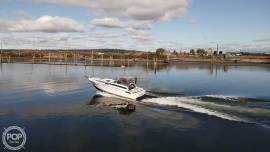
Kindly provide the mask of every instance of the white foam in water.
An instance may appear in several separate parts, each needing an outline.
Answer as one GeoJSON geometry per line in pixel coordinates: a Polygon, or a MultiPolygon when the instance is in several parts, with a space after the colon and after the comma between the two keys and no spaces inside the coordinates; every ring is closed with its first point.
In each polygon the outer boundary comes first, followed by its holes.
{"type": "Polygon", "coordinates": [[[245,121],[235,116],[231,116],[231,115],[213,110],[205,108],[201,106],[198,105],[202,104],[202,105],[206,104],[198,99],[197,99],[190,97],[164,97],[160,98],[154,98],[146,99],[142,100],[143,102],[154,103],[162,105],[178,106],[179,107],[191,110],[197,112],[206,114],[224,119],[235,121],[245,121]]]}
{"type": "Polygon", "coordinates": [[[235,96],[231,96],[217,95],[205,95],[205,97],[218,98],[219,99],[232,100],[236,100],[241,98],[242,97],[235,96]]]}

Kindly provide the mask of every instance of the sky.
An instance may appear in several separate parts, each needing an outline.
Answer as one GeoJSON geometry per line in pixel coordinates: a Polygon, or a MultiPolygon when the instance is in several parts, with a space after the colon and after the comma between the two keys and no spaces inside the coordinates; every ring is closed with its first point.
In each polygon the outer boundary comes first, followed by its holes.
{"type": "Polygon", "coordinates": [[[228,51],[270,52],[270,0],[0,0],[0,40],[3,48],[12,49],[24,48],[43,49],[99,49],[103,48],[132,49],[147,51],[153,51],[160,47],[172,50],[188,50],[192,48],[216,48],[218,43],[221,50],[228,51]]]}

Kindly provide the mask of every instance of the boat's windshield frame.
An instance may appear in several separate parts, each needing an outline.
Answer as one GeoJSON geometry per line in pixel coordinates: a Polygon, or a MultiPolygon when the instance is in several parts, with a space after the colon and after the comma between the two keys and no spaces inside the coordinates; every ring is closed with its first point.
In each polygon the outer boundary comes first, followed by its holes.
{"type": "Polygon", "coordinates": [[[136,82],[137,78],[135,77],[123,77],[119,78],[116,82],[117,84],[121,84],[127,86],[132,83],[135,84],[136,84],[136,82]]]}

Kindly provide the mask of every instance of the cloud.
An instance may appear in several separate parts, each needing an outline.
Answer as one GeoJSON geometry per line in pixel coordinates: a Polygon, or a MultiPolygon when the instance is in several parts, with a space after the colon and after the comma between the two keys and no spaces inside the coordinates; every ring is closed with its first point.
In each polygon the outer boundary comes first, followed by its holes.
{"type": "Polygon", "coordinates": [[[152,27],[153,22],[151,21],[131,21],[128,23],[128,27],[133,29],[140,30],[150,30],[152,27]]]}
{"type": "Polygon", "coordinates": [[[42,44],[43,43],[60,43],[67,42],[69,40],[70,36],[70,35],[66,33],[63,33],[59,34],[55,34],[45,37],[46,36],[41,37],[37,37],[35,40],[36,42],[37,40],[37,42],[42,44]]]}
{"type": "Polygon", "coordinates": [[[120,37],[128,37],[134,40],[142,42],[149,41],[153,39],[153,37],[150,32],[146,31],[149,30],[152,28],[153,21],[138,21],[140,20],[135,21],[123,22],[116,18],[104,18],[102,19],[93,19],[91,22],[92,25],[101,27],[112,28],[123,28],[125,33],[127,34],[110,34],[102,32],[94,33],[95,37],[100,39],[104,40],[104,38],[111,38],[111,40],[114,40],[120,37]]]}
{"type": "Polygon", "coordinates": [[[129,45],[129,38],[126,33],[117,31],[118,32],[112,31],[98,31],[94,32],[89,30],[88,32],[78,33],[38,33],[38,34],[34,32],[22,33],[15,32],[11,33],[0,33],[0,40],[3,40],[3,48],[22,49],[31,49],[35,48],[40,49],[85,49],[96,48],[94,49],[103,48],[118,48],[127,49],[129,45]]]}
{"type": "Polygon", "coordinates": [[[119,20],[120,19],[114,18],[104,18],[100,19],[94,19],[90,22],[95,26],[98,26],[110,28],[120,28],[124,26],[124,23],[119,20]]]}
{"type": "Polygon", "coordinates": [[[10,28],[9,29],[10,31],[19,32],[31,32],[35,31],[42,32],[47,32],[51,33],[60,32],[83,32],[85,29],[83,25],[69,18],[67,18],[56,16],[41,16],[41,17],[35,20],[21,20],[19,21],[10,28]]]}
{"type": "MultiPolygon", "coordinates": [[[[118,32],[123,34],[118,38],[108,38],[110,41],[118,39],[122,46],[127,46],[132,44],[136,44],[136,47],[143,45],[154,43],[154,38],[151,32],[153,25],[158,22],[162,22],[167,21],[176,20],[184,16],[187,12],[191,0],[121,0],[119,3],[119,0],[97,0],[99,1],[91,0],[24,0],[26,1],[30,1],[38,3],[43,3],[64,5],[84,7],[90,11],[93,18],[90,22],[92,26],[90,26],[90,30],[86,30],[92,32],[91,27],[94,29],[97,27],[103,27],[96,30],[99,31],[107,30],[103,28],[117,28],[124,29],[118,32]]],[[[66,32],[75,32],[86,31],[84,25],[78,26],[63,26],[59,23],[62,26],[53,25],[55,26],[48,26],[51,24],[34,24],[41,18],[34,20],[24,19],[24,14],[22,14],[23,21],[18,21],[15,25],[11,26],[13,28],[8,28],[8,31],[21,32],[39,31],[40,32],[59,32],[57,31],[66,32]]],[[[91,38],[91,42],[96,43],[91,46],[99,46],[100,43],[103,48],[104,46],[104,42],[108,42],[106,38],[99,37],[96,35],[90,35],[96,38],[91,38]]],[[[69,38],[75,41],[79,40],[83,41],[77,37],[75,38],[69,38]]],[[[6,25],[2,25],[3,27],[7,27],[6,25]]],[[[79,23],[73,20],[74,22],[79,23]]],[[[106,31],[105,36],[107,32],[109,31],[106,31]]]]}
{"type": "Polygon", "coordinates": [[[270,38],[265,38],[267,39],[261,39],[253,40],[253,42],[270,42],[270,38]]]}
{"type": "Polygon", "coordinates": [[[68,41],[70,37],[70,35],[66,33],[44,34],[46,33],[39,35],[34,34],[36,33],[26,34],[21,34],[17,33],[11,34],[5,33],[7,34],[0,35],[6,47],[9,46],[9,47],[12,46],[12,48],[37,48],[35,47],[42,48],[48,48],[60,46],[63,48],[66,44],[68,41]]]}
{"type": "Polygon", "coordinates": [[[30,0],[30,1],[46,3],[54,3],[70,5],[75,5],[89,8],[94,14],[118,17],[120,16],[127,17],[138,20],[167,21],[179,18],[185,15],[189,6],[190,0],[122,0],[120,3],[119,0],[101,0],[97,1],[93,0],[30,0]]]}
{"type": "Polygon", "coordinates": [[[0,20],[0,32],[4,32],[8,31],[8,29],[12,24],[12,22],[8,21],[0,20]]]}
{"type": "Polygon", "coordinates": [[[0,21],[0,31],[19,32],[45,32],[49,33],[66,32],[81,32],[85,31],[85,27],[83,25],[76,21],[72,19],[63,17],[55,16],[49,16],[45,15],[35,20],[29,19],[21,19],[17,21],[0,21]]]}
{"type": "Polygon", "coordinates": [[[154,22],[150,21],[141,21],[137,20],[127,21],[122,21],[117,18],[110,18],[106,17],[108,18],[94,19],[91,22],[91,23],[94,27],[98,27],[113,28],[131,28],[135,30],[149,30],[151,29],[154,22]]]}
{"type": "Polygon", "coordinates": [[[134,28],[127,28],[126,31],[127,31],[129,36],[133,39],[138,40],[136,41],[146,42],[144,41],[149,41],[153,40],[153,36],[151,35],[152,34],[146,31],[133,29],[134,28]]]}
{"type": "Polygon", "coordinates": [[[188,22],[188,24],[192,24],[193,25],[198,23],[199,22],[195,19],[190,19],[186,22],[188,22]]]}
{"type": "Polygon", "coordinates": [[[172,41],[166,40],[157,40],[157,42],[156,46],[157,46],[161,48],[165,48],[169,50],[171,50],[171,49],[175,50],[179,49],[183,47],[183,44],[177,41],[173,41],[172,39],[172,41]]]}

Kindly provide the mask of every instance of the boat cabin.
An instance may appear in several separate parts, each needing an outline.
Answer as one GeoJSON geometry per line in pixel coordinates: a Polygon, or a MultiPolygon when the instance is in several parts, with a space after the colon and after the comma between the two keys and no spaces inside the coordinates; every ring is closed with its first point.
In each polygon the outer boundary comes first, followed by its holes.
{"type": "Polygon", "coordinates": [[[135,77],[122,77],[118,79],[116,83],[119,84],[121,84],[129,87],[127,88],[130,90],[136,87],[136,85],[135,85],[137,81],[137,78],[135,77]]]}
{"type": "Polygon", "coordinates": [[[136,84],[137,80],[137,78],[135,77],[122,77],[118,79],[117,82],[119,84],[126,85],[127,86],[132,83],[136,84]]]}

